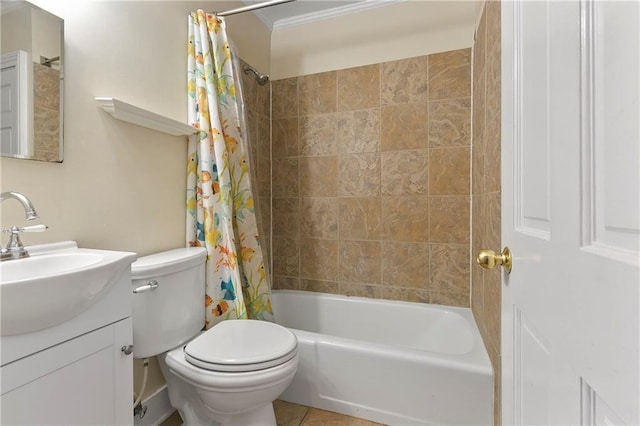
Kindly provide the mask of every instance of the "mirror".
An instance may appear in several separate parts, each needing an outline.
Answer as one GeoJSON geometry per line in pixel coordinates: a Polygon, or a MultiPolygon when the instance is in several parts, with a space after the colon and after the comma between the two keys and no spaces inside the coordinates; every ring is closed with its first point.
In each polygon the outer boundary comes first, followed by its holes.
{"type": "Polygon", "coordinates": [[[63,103],[62,99],[63,87],[63,20],[40,8],[22,0],[0,0],[1,32],[0,119],[0,152],[1,156],[44,161],[63,162],[63,103]]]}

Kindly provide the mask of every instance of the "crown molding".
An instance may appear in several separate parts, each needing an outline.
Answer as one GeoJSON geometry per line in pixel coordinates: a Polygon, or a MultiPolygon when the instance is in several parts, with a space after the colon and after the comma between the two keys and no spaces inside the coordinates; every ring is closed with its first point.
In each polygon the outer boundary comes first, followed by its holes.
{"type": "Polygon", "coordinates": [[[321,11],[303,14],[288,18],[278,20],[272,23],[261,10],[257,10],[253,11],[260,20],[269,28],[274,31],[305,24],[316,21],[324,20],[347,14],[356,13],[393,4],[408,1],[406,0],[365,0],[358,3],[341,6],[321,11]]]}
{"type": "MultiPolygon", "coordinates": [[[[253,10],[252,13],[257,16],[260,21],[271,31],[273,31],[273,25],[274,23],[266,16],[262,10],[253,10]]],[[[247,4],[246,2],[243,3],[247,4]]]]}
{"type": "Polygon", "coordinates": [[[366,0],[361,2],[338,7],[322,11],[305,14],[289,18],[279,20],[274,23],[273,29],[274,31],[295,26],[307,24],[311,22],[329,19],[339,16],[348,14],[361,12],[372,9],[406,1],[408,0],[366,0]]]}

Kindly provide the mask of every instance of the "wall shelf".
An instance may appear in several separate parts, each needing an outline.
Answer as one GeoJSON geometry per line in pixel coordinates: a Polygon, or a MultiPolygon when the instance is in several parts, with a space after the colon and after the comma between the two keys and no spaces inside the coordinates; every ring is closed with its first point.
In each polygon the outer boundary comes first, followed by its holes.
{"type": "Polygon", "coordinates": [[[176,136],[188,136],[194,134],[198,131],[197,128],[187,124],[155,113],[122,101],[115,98],[105,97],[95,97],[96,102],[107,112],[117,119],[176,136]]]}

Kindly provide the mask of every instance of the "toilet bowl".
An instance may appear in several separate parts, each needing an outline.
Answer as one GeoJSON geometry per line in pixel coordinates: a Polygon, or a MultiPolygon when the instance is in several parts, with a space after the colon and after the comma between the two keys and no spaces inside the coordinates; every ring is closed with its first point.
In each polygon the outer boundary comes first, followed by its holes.
{"type": "Polygon", "coordinates": [[[133,304],[134,356],[140,358],[158,355],[162,372],[166,380],[171,405],[178,410],[186,425],[216,424],[227,425],[276,425],[272,402],[287,388],[294,377],[298,363],[296,334],[285,328],[271,322],[252,320],[224,320],[206,331],[200,331],[204,324],[204,266],[206,250],[198,248],[184,248],[139,258],[132,266],[132,279],[134,290],[133,304]]]}
{"type": "Polygon", "coordinates": [[[161,361],[172,375],[193,387],[199,400],[212,417],[223,424],[235,425],[264,424],[274,423],[272,403],[287,387],[292,380],[298,365],[296,337],[289,330],[268,322],[248,320],[227,320],[215,326],[184,346],[172,350],[164,354],[161,361]],[[216,342],[228,342],[231,346],[216,346],[216,342]],[[267,341],[271,342],[268,346],[264,346],[267,341]]]}

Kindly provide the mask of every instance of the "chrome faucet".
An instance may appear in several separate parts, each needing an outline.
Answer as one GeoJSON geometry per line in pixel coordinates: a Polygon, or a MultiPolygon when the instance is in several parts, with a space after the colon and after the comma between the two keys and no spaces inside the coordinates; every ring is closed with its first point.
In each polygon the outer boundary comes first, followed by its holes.
{"type": "MultiPolygon", "coordinates": [[[[19,235],[20,232],[42,232],[47,229],[47,225],[34,225],[36,226],[21,227],[13,226],[10,228],[3,228],[2,232],[11,234],[9,242],[6,248],[0,248],[0,261],[29,257],[29,254],[20,240],[19,235]]],[[[22,204],[25,211],[26,220],[33,220],[39,218],[30,200],[24,195],[18,192],[10,191],[0,193],[0,202],[10,198],[15,199],[22,204]]]]}
{"type": "Polygon", "coordinates": [[[18,200],[22,205],[25,210],[26,220],[33,220],[39,217],[34,208],[30,200],[24,195],[18,192],[10,191],[0,193],[0,202],[5,200],[11,198],[18,200]]]}

